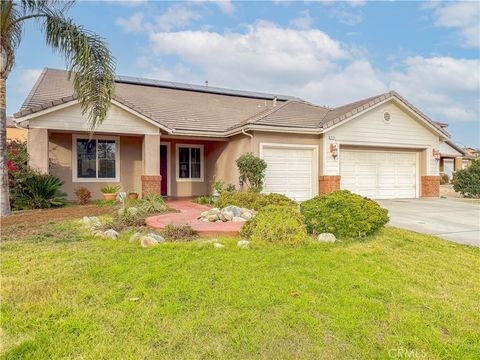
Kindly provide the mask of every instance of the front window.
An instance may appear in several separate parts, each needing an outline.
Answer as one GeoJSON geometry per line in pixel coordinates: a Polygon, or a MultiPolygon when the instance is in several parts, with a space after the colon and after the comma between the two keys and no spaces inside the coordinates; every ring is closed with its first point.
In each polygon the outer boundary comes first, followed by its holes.
{"type": "Polygon", "coordinates": [[[177,145],[178,162],[177,165],[178,169],[177,176],[177,180],[181,181],[185,181],[189,180],[194,181],[203,181],[203,172],[202,168],[203,156],[203,145],[177,145]]]}
{"type": "Polygon", "coordinates": [[[118,168],[117,157],[118,147],[116,139],[100,138],[91,139],[78,137],[75,138],[76,156],[76,173],[73,174],[77,181],[97,181],[99,180],[114,181],[118,180],[118,168]]]}

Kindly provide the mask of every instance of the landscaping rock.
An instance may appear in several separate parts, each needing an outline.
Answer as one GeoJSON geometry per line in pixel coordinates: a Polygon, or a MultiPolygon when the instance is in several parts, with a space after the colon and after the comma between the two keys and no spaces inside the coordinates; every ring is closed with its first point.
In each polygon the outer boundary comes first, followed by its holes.
{"type": "Polygon", "coordinates": [[[147,235],[147,237],[150,237],[154,238],[157,242],[158,243],[164,243],[166,242],[165,238],[164,238],[160,235],[156,233],[152,232],[149,232],[147,235]]]}
{"type": "Polygon", "coordinates": [[[232,220],[232,222],[245,222],[246,220],[244,218],[240,217],[234,217],[232,220]]]}
{"type": "Polygon", "coordinates": [[[223,248],[224,246],[224,245],[218,242],[214,242],[216,243],[213,243],[214,248],[223,248]]]}
{"type": "Polygon", "coordinates": [[[243,212],[242,211],[241,218],[242,218],[246,220],[250,220],[254,216],[252,212],[253,211],[247,210],[243,212]]]}
{"type": "Polygon", "coordinates": [[[330,233],[322,233],[318,235],[318,241],[321,242],[332,243],[336,241],[336,238],[334,234],[330,233]]]}
{"type": "Polygon", "coordinates": [[[147,248],[158,245],[158,241],[154,238],[149,236],[142,236],[140,239],[140,244],[142,248],[147,248]]]}
{"type": "Polygon", "coordinates": [[[244,249],[248,249],[249,247],[250,242],[246,240],[241,240],[237,242],[237,246],[240,248],[244,249]]]}
{"type": "Polygon", "coordinates": [[[116,231],[112,229],[108,229],[110,230],[107,230],[102,234],[106,237],[113,239],[117,239],[119,235],[120,234],[116,231]]]}
{"type": "Polygon", "coordinates": [[[141,233],[139,232],[134,233],[130,238],[129,241],[131,243],[137,242],[140,239],[141,235],[141,233]]]}
{"type": "Polygon", "coordinates": [[[240,217],[242,213],[242,208],[235,206],[231,205],[226,207],[221,211],[226,212],[231,212],[233,215],[233,217],[240,217]]]}
{"type": "Polygon", "coordinates": [[[201,217],[203,218],[207,216],[208,214],[209,216],[209,211],[205,211],[201,213],[201,217]]]}
{"type": "Polygon", "coordinates": [[[233,212],[229,211],[222,210],[222,214],[226,221],[232,221],[232,220],[234,216],[233,212]]]}
{"type": "Polygon", "coordinates": [[[218,215],[216,214],[210,214],[206,216],[207,220],[213,222],[219,220],[218,215]]]}
{"type": "Polygon", "coordinates": [[[91,216],[93,217],[84,216],[81,222],[84,227],[92,229],[101,227],[102,225],[101,221],[97,218],[99,217],[91,216]]]}

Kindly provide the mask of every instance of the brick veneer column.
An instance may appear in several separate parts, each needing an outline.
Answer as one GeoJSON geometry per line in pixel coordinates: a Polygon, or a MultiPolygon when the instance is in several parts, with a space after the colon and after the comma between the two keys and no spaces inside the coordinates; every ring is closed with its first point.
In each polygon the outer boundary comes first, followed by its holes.
{"type": "Polygon", "coordinates": [[[421,179],[421,196],[424,197],[439,197],[440,195],[440,177],[438,176],[422,176],[421,179]]]}
{"type": "Polygon", "coordinates": [[[324,176],[319,176],[319,191],[320,195],[327,194],[335,191],[340,190],[340,181],[341,177],[339,176],[331,176],[333,175],[328,176],[322,175],[324,176]]]}
{"type": "Polygon", "coordinates": [[[142,177],[141,175],[142,187],[142,196],[149,194],[156,194],[160,195],[161,193],[161,177],[159,174],[158,176],[152,175],[143,175],[142,177]]]}

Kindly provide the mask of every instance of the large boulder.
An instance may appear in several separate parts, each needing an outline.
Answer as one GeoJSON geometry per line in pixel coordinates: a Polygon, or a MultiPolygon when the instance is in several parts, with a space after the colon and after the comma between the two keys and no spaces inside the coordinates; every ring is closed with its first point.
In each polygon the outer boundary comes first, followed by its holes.
{"type": "Polygon", "coordinates": [[[113,239],[117,239],[119,235],[120,234],[116,231],[112,229],[108,229],[103,233],[105,237],[113,239]]]}
{"type": "Polygon", "coordinates": [[[237,242],[237,247],[241,248],[242,249],[248,249],[250,244],[251,243],[247,240],[241,240],[237,242]]]}
{"type": "Polygon", "coordinates": [[[232,222],[244,222],[247,220],[241,217],[234,217],[232,220],[232,222]]]}
{"type": "Polygon", "coordinates": [[[322,233],[318,235],[318,241],[321,242],[332,243],[336,241],[336,238],[334,234],[332,233],[322,233]]]}
{"type": "Polygon", "coordinates": [[[237,206],[231,205],[222,209],[222,212],[231,212],[233,215],[233,217],[240,217],[242,213],[243,210],[244,209],[237,206]]]}
{"type": "Polygon", "coordinates": [[[147,248],[152,247],[158,245],[158,241],[154,238],[149,236],[142,236],[140,239],[140,244],[142,248],[147,248]]]}
{"type": "Polygon", "coordinates": [[[154,232],[150,232],[147,234],[147,238],[148,237],[154,238],[157,242],[158,243],[164,243],[166,242],[165,238],[158,234],[154,232]]]}

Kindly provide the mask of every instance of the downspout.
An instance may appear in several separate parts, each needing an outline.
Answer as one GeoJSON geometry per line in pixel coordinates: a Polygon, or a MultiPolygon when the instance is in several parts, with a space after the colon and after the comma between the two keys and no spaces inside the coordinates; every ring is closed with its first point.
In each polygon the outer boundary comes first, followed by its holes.
{"type": "Polygon", "coordinates": [[[253,135],[246,132],[244,128],[242,128],[242,133],[247,136],[250,137],[251,141],[250,140],[251,146],[251,152],[253,155],[254,151],[254,146],[253,139],[253,135]]]}

